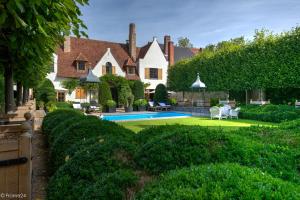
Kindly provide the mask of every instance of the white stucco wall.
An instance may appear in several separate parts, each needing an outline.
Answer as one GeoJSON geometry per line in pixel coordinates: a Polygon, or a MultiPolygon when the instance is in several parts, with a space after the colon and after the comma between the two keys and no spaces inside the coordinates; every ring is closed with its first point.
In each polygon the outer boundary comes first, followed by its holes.
{"type": "Polygon", "coordinates": [[[102,67],[104,64],[105,66],[107,62],[109,62],[113,65],[111,66],[115,66],[116,70],[116,75],[118,75],[124,77],[125,77],[125,72],[123,72],[122,68],[121,68],[111,52],[110,48],[108,48],[106,52],[100,60],[96,65],[94,69],[92,70],[95,75],[99,77],[101,77],[103,75],[102,72],[102,67]]]}
{"type": "Polygon", "coordinates": [[[150,83],[150,85],[147,89],[155,89],[157,85],[162,83],[166,85],[167,80],[168,62],[165,57],[158,43],[156,38],[155,37],[147,52],[143,59],[139,59],[138,63],[139,69],[139,74],[142,82],[146,83],[150,83]],[[162,69],[162,80],[159,80],[145,79],[145,68],[157,68],[162,69]]]}

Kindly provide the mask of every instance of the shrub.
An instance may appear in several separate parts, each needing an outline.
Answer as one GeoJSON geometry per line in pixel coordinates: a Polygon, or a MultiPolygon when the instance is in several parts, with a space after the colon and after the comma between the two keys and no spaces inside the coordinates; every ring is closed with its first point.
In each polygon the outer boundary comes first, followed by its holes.
{"type": "MultiPolygon", "coordinates": [[[[254,126],[250,127],[244,127],[230,133],[235,134],[236,134],[240,136],[246,137],[252,140],[254,140],[267,144],[274,144],[282,146],[288,146],[289,148],[298,149],[298,148],[300,144],[300,131],[293,129],[285,129],[286,127],[282,128],[279,126],[280,128],[263,127],[257,126],[254,126]]],[[[286,123],[281,123],[284,124],[286,123]]]]}
{"type": "Polygon", "coordinates": [[[137,99],[139,100],[135,100],[133,105],[138,107],[141,106],[146,106],[147,104],[147,103],[146,99],[137,99]]]}
{"type": "Polygon", "coordinates": [[[234,199],[275,199],[279,200],[284,199],[300,199],[300,187],[291,183],[275,178],[257,169],[239,166],[238,164],[217,164],[215,165],[207,165],[182,169],[172,171],[162,176],[156,181],[146,186],[137,196],[136,200],[168,199],[168,200],[183,199],[187,200],[202,199],[217,199],[221,200],[234,199]]]}
{"type": "Polygon", "coordinates": [[[109,108],[115,108],[116,106],[116,102],[113,100],[109,100],[106,102],[106,106],[109,108]]]}
{"type": "Polygon", "coordinates": [[[169,98],[168,101],[169,104],[173,106],[177,105],[177,101],[176,98],[169,98]]]}
{"type": "Polygon", "coordinates": [[[68,149],[74,144],[81,141],[81,140],[85,140],[94,137],[101,136],[105,139],[108,137],[113,138],[117,138],[122,139],[134,134],[129,130],[113,122],[101,120],[96,117],[89,116],[75,124],[74,124],[60,134],[60,136],[56,139],[51,147],[50,152],[52,168],[54,171],[65,162],[66,156],[68,156],[66,153],[68,149]]]}
{"type": "Polygon", "coordinates": [[[54,176],[50,179],[47,190],[47,199],[51,200],[64,199],[82,199],[86,189],[95,191],[93,187],[99,188],[97,186],[106,185],[101,190],[97,190],[95,196],[105,196],[109,194],[112,196],[108,199],[114,199],[115,193],[117,197],[124,191],[125,186],[134,184],[134,174],[130,169],[132,166],[131,156],[135,149],[135,146],[128,140],[126,138],[121,140],[114,138],[108,137],[105,139],[101,140],[93,145],[88,147],[83,150],[78,152],[61,167],[57,171],[54,176]],[[128,179],[128,174],[132,175],[132,177],[128,179]],[[130,170],[128,171],[119,171],[121,170],[130,170]],[[121,178],[122,182],[118,182],[121,178]],[[117,182],[110,182],[115,181],[117,182]]]}
{"type": "Polygon", "coordinates": [[[94,184],[86,189],[81,198],[79,198],[84,200],[99,199],[112,199],[117,200],[117,199],[121,200],[126,199],[126,194],[125,196],[126,189],[135,185],[138,179],[137,177],[132,170],[127,169],[125,170],[121,169],[116,171],[112,173],[109,173],[105,175],[94,184]]]}
{"type": "Polygon", "coordinates": [[[135,162],[141,167],[152,173],[157,174],[170,170],[186,166],[211,163],[236,162],[248,166],[254,166],[259,168],[264,171],[268,172],[272,175],[287,180],[296,182],[300,182],[297,166],[299,158],[295,152],[287,147],[283,147],[275,144],[269,145],[250,140],[246,138],[233,134],[229,134],[220,130],[213,130],[196,126],[182,126],[175,125],[167,127],[156,127],[157,134],[151,137],[147,130],[154,132],[149,128],[142,133],[149,137],[148,141],[139,139],[140,147],[135,155],[135,162]]]}
{"type": "Polygon", "coordinates": [[[300,119],[298,119],[294,120],[285,122],[283,122],[278,126],[282,129],[299,129],[300,127],[300,119]]]}
{"type": "Polygon", "coordinates": [[[112,100],[112,96],[111,91],[109,85],[106,81],[102,81],[99,85],[99,95],[98,93],[99,99],[99,103],[103,106],[105,106],[107,101],[110,100],[112,100]]]}
{"type": "Polygon", "coordinates": [[[68,102],[56,102],[55,104],[58,109],[65,109],[72,108],[72,104],[68,102]]]}
{"type": "Polygon", "coordinates": [[[240,113],[240,118],[250,119],[262,121],[275,122],[282,122],[284,121],[296,119],[300,117],[300,110],[298,110],[294,107],[293,106],[281,105],[272,105],[256,106],[251,105],[247,106],[243,106],[240,113]]]}
{"type": "Polygon", "coordinates": [[[156,87],[154,95],[154,101],[157,102],[167,102],[168,95],[166,87],[164,84],[158,84],[156,87]]]}
{"type": "Polygon", "coordinates": [[[62,133],[66,130],[71,126],[74,124],[77,124],[80,120],[84,120],[84,118],[87,118],[83,115],[76,115],[78,114],[70,116],[68,118],[64,120],[52,129],[48,135],[48,142],[50,145],[50,147],[53,143],[60,135],[62,133]]]}
{"type": "Polygon", "coordinates": [[[61,110],[56,110],[52,112],[47,114],[43,120],[42,126],[42,130],[44,134],[49,134],[51,131],[53,129],[65,120],[66,120],[70,117],[77,115],[81,115],[83,114],[79,111],[71,109],[59,109],[61,110]]]}
{"type": "Polygon", "coordinates": [[[134,82],[132,88],[132,92],[134,96],[134,99],[139,100],[139,99],[143,99],[145,98],[144,91],[144,86],[143,82],[139,81],[141,80],[137,80],[135,81],[134,82]]]}
{"type": "Polygon", "coordinates": [[[211,98],[210,101],[210,105],[211,107],[216,106],[219,104],[219,99],[217,98],[211,98]]]}
{"type": "Polygon", "coordinates": [[[36,92],[36,100],[39,101],[43,101],[46,105],[49,102],[55,102],[56,100],[56,92],[54,87],[52,83],[49,79],[46,79],[37,87],[36,92]]]}
{"type": "Polygon", "coordinates": [[[118,98],[119,104],[120,104],[126,107],[131,107],[133,103],[134,99],[134,97],[129,86],[129,84],[124,84],[122,85],[121,86],[121,87],[118,98]]]}

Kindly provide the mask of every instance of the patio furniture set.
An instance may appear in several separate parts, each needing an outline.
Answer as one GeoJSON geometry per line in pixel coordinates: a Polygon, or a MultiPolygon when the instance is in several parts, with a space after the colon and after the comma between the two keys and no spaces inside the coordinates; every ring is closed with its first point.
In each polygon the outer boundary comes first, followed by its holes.
{"type": "Polygon", "coordinates": [[[211,119],[218,118],[216,119],[222,120],[220,119],[234,118],[238,119],[238,115],[240,110],[240,107],[238,107],[234,109],[232,109],[230,105],[224,105],[223,107],[219,107],[215,106],[210,108],[210,115],[211,119]]]}
{"type": "Polygon", "coordinates": [[[167,103],[159,102],[158,102],[156,106],[155,102],[151,101],[149,101],[148,104],[149,105],[148,110],[151,111],[164,111],[164,110],[166,111],[171,110],[171,105],[165,104],[167,103]]]}

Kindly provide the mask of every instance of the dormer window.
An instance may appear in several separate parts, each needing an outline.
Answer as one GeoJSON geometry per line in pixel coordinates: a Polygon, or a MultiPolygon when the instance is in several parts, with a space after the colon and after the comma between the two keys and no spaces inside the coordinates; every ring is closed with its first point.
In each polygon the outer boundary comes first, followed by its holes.
{"type": "Polygon", "coordinates": [[[86,61],[77,61],[77,70],[80,70],[85,71],[85,69],[86,61]]]}
{"type": "Polygon", "coordinates": [[[128,67],[127,70],[127,74],[132,75],[136,74],[135,73],[135,68],[133,67],[128,67]]]}

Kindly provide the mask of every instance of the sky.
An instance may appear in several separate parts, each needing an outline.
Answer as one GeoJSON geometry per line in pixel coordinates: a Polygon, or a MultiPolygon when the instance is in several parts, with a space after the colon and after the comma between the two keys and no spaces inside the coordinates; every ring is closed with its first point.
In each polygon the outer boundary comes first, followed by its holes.
{"type": "Polygon", "coordinates": [[[185,37],[189,38],[194,47],[204,47],[209,44],[213,44],[233,38],[243,36],[247,39],[252,39],[255,30],[264,28],[277,33],[288,31],[293,27],[300,26],[300,0],[90,0],[89,5],[81,8],[83,15],[80,19],[83,19],[88,28],[87,32],[90,39],[95,39],[116,42],[125,43],[128,38],[129,23],[135,23],[137,34],[137,45],[142,46],[153,40],[153,37],[157,37],[159,42],[163,43],[163,39],[164,35],[170,35],[172,39],[176,44],[179,37],[185,37]]]}

